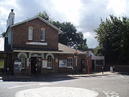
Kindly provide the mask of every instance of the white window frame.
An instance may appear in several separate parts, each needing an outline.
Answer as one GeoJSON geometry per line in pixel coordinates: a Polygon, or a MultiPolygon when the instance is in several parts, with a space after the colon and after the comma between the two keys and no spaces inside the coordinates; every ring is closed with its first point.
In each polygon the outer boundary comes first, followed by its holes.
{"type": "Polygon", "coordinates": [[[28,28],[28,40],[33,40],[33,28],[34,27],[30,26],[28,28]]]}
{"type": "Polygon", "coordinates": [[[67,68],[73,68],[73,58],[72,57],[68,57],[67,60],[67,68]]]}
{"type": "Polygon", "coordinates": [[[45,28],[41,28],[41,30],[40,37],[41,41],[45,41],[45,40],[46,36],[45,38],[46,30],[45,28]]]}

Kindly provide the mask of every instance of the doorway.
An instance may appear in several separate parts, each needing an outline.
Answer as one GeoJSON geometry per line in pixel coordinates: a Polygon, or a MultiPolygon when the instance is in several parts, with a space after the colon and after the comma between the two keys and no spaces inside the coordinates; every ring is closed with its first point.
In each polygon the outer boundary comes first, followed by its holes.
{"type": "Polygon", "coordinates": [[[31,57],[31,74],[40,74],[41,72],[41,66],[42,62],[40,57],[31,57]]]}
{"type": "Polygon", "coordinates": [[[83,73],[87,72],[86,71],[86,64],[85,59],[81,59],[81,70],[79,70],[83,73]]]}

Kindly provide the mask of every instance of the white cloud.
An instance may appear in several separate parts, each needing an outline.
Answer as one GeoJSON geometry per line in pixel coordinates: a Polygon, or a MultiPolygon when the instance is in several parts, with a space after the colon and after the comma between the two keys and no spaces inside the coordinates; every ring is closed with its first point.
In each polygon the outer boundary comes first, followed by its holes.
{"type": "Polygon", "coordinates": [[[56,11],[58,14],[59,15],[61,16],[64,21],[68,21],[73,23],[74,25],[78,26],[79,25],[80,17],[80,11],[82,7],[82,4],[80,0],[50,0],[51,5],[52,9],[55,9],[52,11],[56,11]]]}
{"type": "Polygon", "coordinates": [[[118,16],[129,16],[129,9],[128,4],[129,6],[129,0],[0,0],[0,33],[2,33],[6,28],[6,21],[9,13],[11,8],[13,8],[16,15],[15,21],[17,22],[25,19],[26,18],[32,17],[41,11],[47,11],[50,16],[52,19],[62,21],[60,22],[67,21],[73,23],[77,28],[80,31],[85,32],[84,35],[85,38],[87,38],[87,43],[89,47],[94,47],[98,44],[96,39],[93,37],[95,36],[94,29],[96,29],[98,26],[100,22],[100,18],[106,19],[104,18],[108,17],[111,14],[118,16]]]}
{"type": "Polygon", "coordinates": [[[107,9],[112,11],[115,15],[120,16],[126,13],[126,10],[128,5],[127,4],[127,0],[109,0],[107,7],[107,9]]]}
{"type": "Polygon", "coordinates": [[[86,32],[85,31],[84,36],[87,40],[87,44],[89,48],[95,48],[98,44],[97,40],[95,39],[96,33],[92,33],[94,32],[90,33],[92,32],[86,32]]]}
{"type": "Polygon", "coordinates": [[[8,15],[10,11],[10,9],[15,9],[16,13],[17,11],[17,16],[21,15],[19,14],[21,11],[21,9],[17,2],[19,0],[1,0],[0,3],[0,14],[1,12],[0,16],[1,20],[0,21],[0,31],[1,33],[5,31],[6,29],[6,21],[8,17],[8,15]]]}

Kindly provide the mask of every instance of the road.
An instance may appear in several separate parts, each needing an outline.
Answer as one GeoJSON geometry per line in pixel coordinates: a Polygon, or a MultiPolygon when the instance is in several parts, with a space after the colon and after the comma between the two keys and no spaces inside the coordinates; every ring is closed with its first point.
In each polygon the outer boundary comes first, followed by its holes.
{"type": "Polygon", "coordinates": [[[79,97],[78,94],[81,97],[129,97],[129,75],[125,75],[114,73],[110,74],[103,74],[105,75],[100,74],[84,75],[86,74],[80,75],[55,75],[42,77],[36,77],[30,80],[20,80],[4,81],[0,80],[0,97],[32,97],[46,97],[44,95],[48,95],[47,97],[63,97],[62,95],[64,95],[64,97],[79,97]],[[88,92],[90,96],[85,96],[88,95],[88,92]],[[51,95],[46,94],[48,93],[52,95],[50,96],[51,95]],[[25,94],[22,96],[20,95],[25,94]],[[83,95],[80,94],[85,94],[83,95]],[[37,95],[38,93],[38,96],[37,95]],[[72,96],[69,96],[70,95],[72,96]]]}

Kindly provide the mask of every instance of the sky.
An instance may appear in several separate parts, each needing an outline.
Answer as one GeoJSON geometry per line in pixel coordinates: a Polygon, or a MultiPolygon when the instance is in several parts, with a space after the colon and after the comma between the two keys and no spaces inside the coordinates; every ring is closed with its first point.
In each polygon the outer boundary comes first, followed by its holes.
{"type": "Polygon", "coordinates": [[[97,33],[93,31],[99,26],[101,18],[104,20],[110,16],[108,15],[114,15],[119,17],[124,16],[129,16],[129,0],[0,0],[0,33],[4,32],[6,29],[6,23],[8,15],[10,11],[10,9],[14,9],[15,15],[15,23],[19,22],[30,17],[32,17],[36,15],[37,13],[45,11],[47,12],[51,19],[56,20],[63,22],[70,22],[75,25],[78,30],[79,31],[83,32],[84,36],[87,40],[87,44],[89,48],[95,48],[98,44],[96,37],[95,39],[96,34],[97,33]]]}

